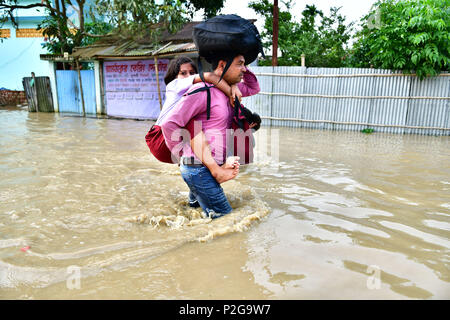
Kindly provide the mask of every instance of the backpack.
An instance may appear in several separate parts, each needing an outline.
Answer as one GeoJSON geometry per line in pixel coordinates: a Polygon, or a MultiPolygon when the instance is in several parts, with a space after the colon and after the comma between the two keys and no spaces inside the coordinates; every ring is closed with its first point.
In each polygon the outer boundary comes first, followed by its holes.
{"type": "MultiPolygon", "coordinates": [[[[260,52],[265,59],[260,34],[254,24],[248,20],[233,14],[228,15],[218,15],[194,26],[193,31],[193,39],[199,54],[198,63],[199,76],[204,83],[203,69],[200,57],[204,57],[207,62],[212,63],[215,57],[226,57],[227,63],[219,80],[220,82],[231,65],[233,58],[238,54],[242,54],[247,65],[254,61],[260,52]]],[[[207,90],[208,95],[208,99],[210,99],[209,87],[205,86],[203,90],[207,90]]],[[[209,109],[209,100],[206,108],[209,109]]]]}
{"type": "Polygon", "coordinates": [[[233,156],[240,156],[239,164],[248,164],[253,163],[254,157],[253,150],[255,146],[255,140],[252,133],[260,128],[261,120],[258,114],[252,112],[240,104],[238,99],[236,97],[235,102],[234,113],[232,123],[233,135],[232,140],[233,156]],[[258,123],[254,128],[250,129],[250,123],[254,123],[258,123]]]}
{"type": "Polygon", "coordinates": [[[145,137],[146,142],[151,152],[155,158],[162,162],[169,163],[177,163],[176,158],[172,160],[172,154],[165,143],[165,139],[162,132],[162,128],[158,125],[153,125],[148,132],[145,137]]]}
{"type": "Polygon", "coordinates": [[[205,21],[195,26],[193,30],[193,38],[199,53],[199,56],[203,57],[210,63],[218,53],[243,54],[247,65],[255,60],[260,52],[264,56],[260,35],[254,24],[248,20],[236,15],[231,14],[229,15],[219,15],[205,21]]]}

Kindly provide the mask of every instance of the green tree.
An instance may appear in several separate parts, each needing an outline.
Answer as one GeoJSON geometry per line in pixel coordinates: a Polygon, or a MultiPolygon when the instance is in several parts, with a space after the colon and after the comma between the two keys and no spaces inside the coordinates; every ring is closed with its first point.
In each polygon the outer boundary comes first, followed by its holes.
{"type": "Polygon", "coordinates": [[[187,13],[186,8],[183,2],[178,0],[95,0],[95,9],[92,10],[91,17],[100,16],[102,21],[114,26],[114,34],[120,37],[138,40],[145,39],[157,43],[160,34],[164,30],[174,33],[180,29],[187,20],[186,17],[187,13]]]}
{"type": "Polygon", "coordinates": [[[344,66],[344,59],[348,52],[348,43],[351,38],[351,33],[353,29],[353,22],[346,24],[346,18],[339,13],[340,8],[335,7],[331,7],[329,16],[323,16],[319,28],[321,55],[323,59],[323,64],[332,67],[340,67],[344,66]]]}
{"type": "MultiPolygon", "coordinates": [[[[289,0],[283,3],[285,10],[279,10],[279,36],[278,45],[281,52],[282,56],[278,58],[278,65],[290,65],[293,63],[288,59],[286,57],[286,50],[294,45],[291,37],[292,35],[292,30],[296,27],[291,14],[289,11],[292,5],[292,0],[289,0]]],[[[273,4],[268,0],[261,0],[249,3],[249,7],[253,9],[257,13],[261,15],[265,18],[264,24],[264,28],[261,32],[263,47],[267,49],[272,47],[273,21],[273,4]]],[[[271,65],[271,59],[267,59],[260,62],[260,65],[271,65]]]]}
{"type": "Polygon", "coordinates": [[[183,1],[185,2],[187,6],[190,10],[189,11],[192,18],[194,12],[198,10],[204,10],[204,17],[206,18],[210,18],[217,15],[223,7],[224,5],[224,0],[188,0],[183,1]]]}
{"type": "Polygon", "coordinates": [[[19,27],[19,23],[16,18],[15,12],[18,10],[38,10],[46,14],[47,17],[38,25],[38,30],[43,30],[43,35],[49,39],[43,46],[51,53],[56,53],[71,52],[73,47],[93,42],[96,38],[100,37],[111,30],[113,27],[101,21],[97,22],[95,19],[88,19],[87,9],[91,2],[86,0],[59,0],[55,1],[47,0],[36,1],[0,0],[0,26],[9,20],[15,28],[19,27]],[[70,20],[70,13],[72,10],[76,12],[77,22],[70,20]]]}
{"type": "MultiPolygon", "coordinates": [[[[59,48],[63,51],[69,48],[70,44],[74,42],[77,43],[81,41],[84,25],[80,23],[81,27],[77,32],[71,32],[70,27],[66,21],[69,20],[67,16],[67,6],[59,1],[53,1],[45,0],[26,3],[16,0],[0,0],[0,25],[4,24],[6,21],[10,20],[14,27],[18,28],[18,23],[16,19],[15,12],[20,9],[37,9],[45,12],[48,16],[42,24],[44,25],[48,25],[48,31],[44,29],[44,35],[47,36],[54,37],[60,43],[59,48]]],[[[80,9],[78,14],[82,16],[81,21],[83,21],[84,17],[84,4],[85,0],[76,0],[76,4],[78,4],[80,9]]]]}
{"type": "Polygon", "coordinates": [[[203,9],[206,17],[210,17],[216,15],[223,6],[224,0],[113,0],[95,0],[96,14],[102,16],[104,21],[116,26],[116,32],[126,37],[143,38],[157,42],[159,36],[164,29],[171,33],[175,33],[193,16],[196,11],[203,9]]]}
{"type": "MultiPolygon", "coordinates": [[[[279,9],[279,35],[278,44],[282,55],[278,59],[278,65],[301,65],[301,55],[305,53],[307,66],[322,67],[339,67],[343,65],[343,60],[347,51],[347,44],[351,36],[350,34],[353,23],[345,24],[345,18],[339,12],[340,8],[331,7],[329,16],[324,15],[322,11],[317,9],[315,5],[307,5],[303,11],[300,22],[296,22],[291,15],[292,7],[292,0],[282,2],[285,9],[279,9]],[[320,19],[320,23],[316,22],[320,19]]],[[[265,17],[264,31],[260,33],[264,41],[263,43],[266,48],[272,46],[273,4],[268,0],[261,0],[249,3],[249,7],[253,9],[259,14],[265,17]]],[[[270,61],[267,60],[261,63],[264,65],[270,65],[270,61]]]]}
{"type": "Polygon", "coordinates": [[[143,39],[157,43],[160,35],[165,30],[174,33],[179,30],[188,19],[193,16],[194,12],[201,9],[205,9],[205,16],[215,15],[223,6],[223,0],[93,0],[38,0],[27,3],[17,0],[0,0],[0,26],[9,19],[17,29],[18,23],[15,18],[15,11],[21,9],[38,9],[44,11],[48,17],[40,24],[38,29],[42,29],[44,34],[50,40],[43,45],[52,53],[72,52],[73,47],[91,44],[106,35],[114,35],[124,38],[132,38],[139,41],[143,39]],[[71,20],[68,14],[69,10],[75,10],[77,14],[77,22],[71,20]]]}
{"type": "Polygon", "coordinates": [[[357,34],[357,39],[348,58],[347,65],[354,67],[370,67],[400,70],[406,73],[415,72],[420,79],[436,75],[442,71],[449,70],[450,56],[450,8],[448,0],[384,0],[376,3],[370,13],[361,19],[362,28],[357,34]]]}

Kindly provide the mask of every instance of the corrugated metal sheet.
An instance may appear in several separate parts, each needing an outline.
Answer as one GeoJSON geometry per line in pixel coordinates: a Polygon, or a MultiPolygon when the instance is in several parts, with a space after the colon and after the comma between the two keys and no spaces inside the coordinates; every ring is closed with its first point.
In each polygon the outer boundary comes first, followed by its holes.
{"type": "MultiPolygon", "coordinates": [[[[397,99],[388,98],[384,99],[372,99],[371,103],[372,105],[367,123],[383,124],[400,126],[406,125],[406,121],[408,106],[408,99],[397,99]]],[[[409,90],[411,77],[400,76],[396,77],[373,77],[373,88],[371,96],[380,96],[393,97],[397,96],[406,97],[409,95],[409,90]]],[[[404,133],[405,128],[397,127],[378,127],[376,131],[396,133],[404,133]]],[[[381,70],[373,69],[372,68],[374,74],[392,74],[391,70],[381,70]]],[[[371,69],[367,69],[368,72],[371,69]]]]}
{"type": "Polygon", "coordinates": [[[77,113],[81,113],[80,105],[78,99],[79,91],[79,87],[76,72],[69,70],[56,70],[56,81],[58,97],[59,112],[77,113]]]}
{"type": "MultiPolygon", "coordinates": [[[[269,95],[258,94],[253,96],[243,98],[242,104],[262,116],[266,117],[271,116],[272,112],[272,101],[273,97],[269,95]]],[[[257,76],[261,91],[262,92],[272,92],[272,86],[274,77],[270,76],[259,75],[257,76]]],[[[253,72],[264,73],[273,73],[273,67],[251,67],[253,72]]],[[[262,124],[269,125],[273,124],[271,120],[264,119],[262,124]]]]}
{"type": "Polygon", "coordinates": [[[95,45],[87,47],[78,48],[70,55],[74,58],[87,59],[91,59],[105,57],[134,57],[153,56],[153,53],[157,51],[159,55],[164,55],[182,52],[193,52],[197,50],[195,45],[193,42],[189,42],[166,45],[161,45],[157,47],[147,44],[140,44],[130,40],[118,44],[100,45],[95,45]],[[159,48],[163,48],[162,50],[158,50],[159,48]]]}
{"type": "MultiPolygon", "coordinates": [[[[335,115],[335,122],[354,122],[367,123],[372,102],[368,100],[364,99],[341,98],[337,98],[337,107],[335,115]]],[[[339,83],[339,88],[338,95],[347,96],[368,96],[372,95],[373,84],[373,79],[370,77],[361,78],[345,77],[332,78],[339,83]]],[[[360,126],[335,124],[332,129],[343,130],[360,130],[364,128],[364,126],[360,126]]],[[[341,75],[356,74],[355,69],[347,68],[342,68],[340,69],[336,69],[341,75]]],[[[369,73],[369,70],[365,69],[359,69],[359,73],[369,73]]]]}
{"type": "Polygon", "coordinates": [[[174,53],[183,52],[190,52],[197,51],[197,49],[194,43],[192,42],[187,42],[189,43],[173,44],[168,46],[162,50],[158,50],[158,55],[170,54],[174,53]]]}
{"type": "MultiPolygon", "coordinates": [[[[148,38],[134,39],[125,39],[115,33],[99,40],[93,45],[85,47],[79,47],[75,48],[71,56],[74,58],[87,59],[106,57],[132,57],[153,56],[154,52],[161,48],[165,48],[157,55],[165,54],[169,54],[181,52],[191,52],[197,50],[193,41],[192,35],[194,26],[202,21],[192,21],[184,24],[184,26],[174,34],[170,33],[165,29],[159,37],[160,45],[155,45],[148,38]],[[168,43],[169,46],[165,47],[168,43]]],[[[46,57],[41,55],[41,58],[47,59],[52,57],[46,57]]]]}
{"type": "MultiPolygon", "coordinates": [[[[450,100],[409,100],[407,123],[408,125],[413,126],[445,127],[450,128],[450,100]]],[[[450,77],[437,77],[421,81],[416,78],[412,79],[411,84],[411,96],[425,96],[450,97],[450,77]]],[[[420,129],[406,129],[406,132],[411,133],[420,133],[420,129]]],[[[429,134],[437,135],[441,134],[440,130],[431,130],[429,134]]]]}
{"type": "MultiPolygon", "coordinates": [[[[82,114],[82,106],[79,80],[77,71],[71,70],[56,70],[56,79],[58,98],[59,112],[64,113],[71,113],[82,114]]],[[[94,70],[81,70],[81,78],[83,89],[83,94],[85,105],[85,110],[86,114],[96,114],[96,106],[95,85],[94,70]]]]}
{"type": "MultiPolygon", "coordinates": [[[[96,114],[97,111],[96,104],[95,79],[94,70],[81,70],[81,78],[83,89],[83,93],[85,106],[85,110],[86,114],[96,114]]],[[[81,95],[80,100],[81,102],[81,95]]]]}
{"type": "Polygon", "coordinates": [[[263,120],[265,124],[277,126],[302,127],[319,129],[358,130],[372,128],[378,132],[450,135],[450,130],[407,128],[411,126],[425,127],[450,128],[450,99],[433,99],[434,96],[448,98],[450,94],[450,77],[446,76],[435,77],[421,81],[416,77],[404,75],[390,70],[341,68],[272,67],[252,67],[258,78],[262,92],[256,96],[247,98],[249,107],[264,117],[273,118],[263,120]],[[425,99],[420,99],[416,97],[430,97],[425,99]]]}
{"type": "MultiPolygon", "coordinates": [[[[320,120],[333,121],[336,113],[337,101],[333,98],[321,98],[309,97],[304,99],[303,104],[303,118],[310,120],[320,120]]],[[[338,82],[332,80],[333,78],[325,78],[301,78],[304,83],[304,93],[308,94],[333,95],[338,94],[338,82]]],[[[305,69],[304,73],[311,75],[316,75],[331,74],[336,71],[332,69],[322,68],[303,68],[305,69]]],[[[318,129],[332,129],[334,125],[324,122],[312,122],[304,124],[304,127],[318,129]]]]}

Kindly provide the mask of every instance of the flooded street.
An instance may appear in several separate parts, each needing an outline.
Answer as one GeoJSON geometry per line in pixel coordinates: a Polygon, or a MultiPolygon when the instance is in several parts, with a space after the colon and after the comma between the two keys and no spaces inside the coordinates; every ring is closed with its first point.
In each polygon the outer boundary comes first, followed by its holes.
{"type": "Polygon", "coordinates": [[[450,299],[450,137],[331,131],[262,127],[257,136],[258,162],[242,168],[238,178],[223,185],[233,209],[231,214],[212,221],[200,218],[200,211],[187,206],[188,188],[182,179],[177,166],[160,163],[150,155],[144,137],[152,123],[145,121],[79,118],[13,109],[0,109],[0,299],[432,299],[450,299]]]}

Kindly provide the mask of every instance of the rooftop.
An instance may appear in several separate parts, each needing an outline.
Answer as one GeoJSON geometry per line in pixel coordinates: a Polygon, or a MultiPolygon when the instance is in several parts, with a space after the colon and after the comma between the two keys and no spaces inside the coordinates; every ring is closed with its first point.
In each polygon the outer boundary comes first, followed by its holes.
{"type": "Polygon", "coordinates": [[[116,35],[103,38],[99,40],[94,44],[89,46],[75,48],[71,56],[72,58],[87,59],[115,58],[126,57],[161,56],[170,55],[178,53],[196,53],[197,49],[192,38],[193,27],[201,22],[187,22],[179,32],[174,34],[164,31],[161,36],[160,44],[156,45],[147,39],[136,39],[122,38],[116,35]]]}
{"type": "MultiPolygon", "coordinates": [[[[129,37],[125,37],[118,35],[112,35],[101,39],[92,45],[84,47],[80,47],[74,48],[73,53],[69,56],[69,60],[76,59],[84,60],[107,59],[131,58],[135,57],[138,58],[154,56],[162,57],[182,53],[195,57],[197,53],[197,49],[193,41],[192,35],[194,26],[200,23],[200,21],[187,22],[176,34],[171,34],[165,30],[162,34],[159,45],[156,45],[148,39],[132,39],[129,37]]],[[[62,55],[41,55],[42,60],[66,61],[62,55]]]]}

